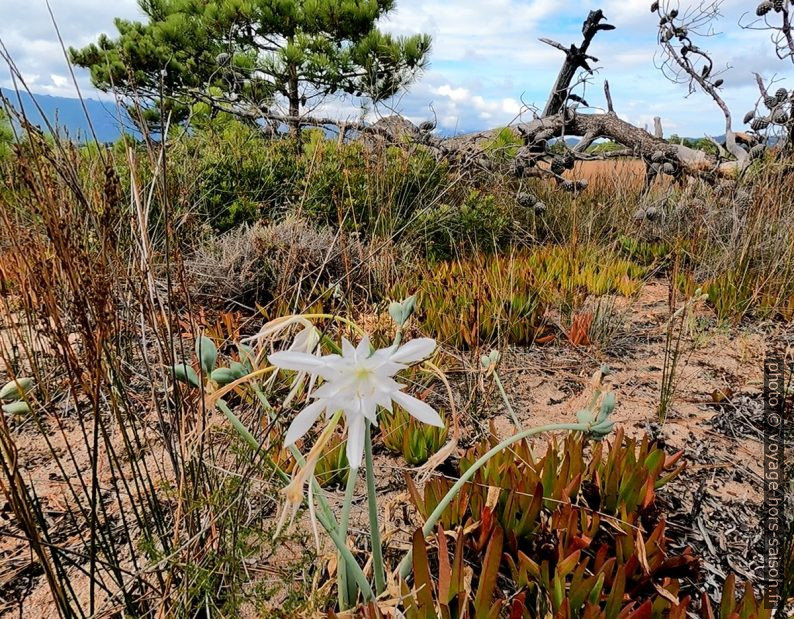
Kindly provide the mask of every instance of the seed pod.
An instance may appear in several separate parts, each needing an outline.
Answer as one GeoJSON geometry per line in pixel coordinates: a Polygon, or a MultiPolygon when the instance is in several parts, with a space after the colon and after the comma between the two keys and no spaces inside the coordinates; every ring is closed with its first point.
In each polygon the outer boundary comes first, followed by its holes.
{"type": "Polygon", "coordinates": [[[768,119],[764,118],[755,118],[751,124],[751,128],[755,131],[762,131],[768,127],[769,123],[768,119]]]}
{"type": "Polygon", "coordinates": [[[200,387],[200,380],[195,370],[190,366],[185,363],[173,365],[172,370],[175,377],[179,381],[194,387],[200,387]]]}
{"type": "Polygon", "coordinates": [[[766,148],[765,144],[758,144],[750,149],[748,154],[751,160],[754,160],[760,158],[764,155],[766,148]]]}
{"type": "Polygon", "coordinates": [[[788,96],[788,91],[784,88],[780,88],[776,91],[775,96],[779,103],[782,103],[787,100],[788,96]]]}
{"type": "Polygon", "coordinates": [[[756,15],[760,17],[765,15],[770,12],[773,8],[773,3],[769,1],[765,1],[760,3],[757,7],[756,11],[756,15]]]}
{"type": "Polygon", "coordinates": [[[743,119],[743,123],[746,124],[750,123],[754,118],[755,116],[755,112],[756,111],[752,110],[748,112],[747,113],[743,119]]]}
{"type": "Polygon", "coordinates": [[[6,413],[12,415],[20,415],[31,412],[31,410],[27,403],[23,401],[16,401],[2,406],[2,410],[6,413]]]}
{"type": "Polygon", "coordinates": [[[209,377],[219,385],[223,386],[234,382],[237,378],[234,372],[229,368],[221,367],[213,370],[209,377]]]}
{"type": "Polygon", "coordinates": [[[236,379],[242,378],[248,374],[246,367],[242,363],[238,362],[231,362],[229,368],[233,373],[236,379]]]}
{"type": "Polygon", "coordinates": [[[19,400],[30,390],[34,383],[33,378],[25,377],[21,377],[13,381],[9,382],[0,389],[0,400],[13,400],[11,401],[19,400]]]}
{"type": "Polygon", "coordinates": [[[215,365],[217,358],[217,349],[212,340],[207,337],[202,335],[197,338],[195,346],[196,355],[199,360],[201,369],[206,375],[210,375],[215,365]]]}
{"type": "Polygon", "coordinates": [[[764,104],[769,110],[773,110],[777,106],[779,102],[776,96],[766,96],[764,99],[764,104]]]}

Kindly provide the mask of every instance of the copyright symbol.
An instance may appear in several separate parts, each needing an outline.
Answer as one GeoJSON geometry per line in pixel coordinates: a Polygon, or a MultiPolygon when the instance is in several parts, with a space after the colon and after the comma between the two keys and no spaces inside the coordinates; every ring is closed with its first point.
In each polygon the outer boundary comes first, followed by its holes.
{"type": "Polygon", "coordinates": [[[769,426],[775,428],[780,426],[781,422],[781,416],[777,413],[770,413],[767,418],[767,422],[769,426]]]}

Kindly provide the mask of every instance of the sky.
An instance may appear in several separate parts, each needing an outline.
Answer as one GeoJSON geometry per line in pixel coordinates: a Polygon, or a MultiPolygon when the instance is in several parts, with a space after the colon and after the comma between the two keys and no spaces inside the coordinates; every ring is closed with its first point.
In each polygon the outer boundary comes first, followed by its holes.
{"type": "MultiPolygon", "coordinates": [[[[523,120],[531,119],[530,105],[543,106],[563,59],[563,53],[538,41],[543,36],[567,45],[581,42],[581,24],[591,9],[601,8],[617,30],[599,33],[589,51],[601,61],[585,93],[591,107],[604,107],[603,82],[608,79],[617,115],[639,126],[652,125],[654,116],[661,116],[666,136],[675,133],[692,137],[723,134],[723,115],[708,97],[700,93],[687,96],[685,87],[668,82],[656,67],[657,18],[649,12],[650,0],[397,0],[397,9],[380,22],[381,29],[398,34],[429,33],[433,40],[429,67],[408,91],[390,101],[388,107],[417,122],[435,116],[444,132],[469,131],[505,125],[523,113],[523,120]]],[[[741,117],[754,106],[758,94],[752,71],[780,81],[780,85],[794,87],[794,64],[776,57],[768,33],[738,28],[742,15],[755,4],[746,0],[721,0],[721,18],[714,23],[715,33],[700,43],[725,71],[723,94],[735,116],[734,128],[741,128],[741,117]]],[[[3,0],[0,38],[34,93],[73,97],[76,92],[44,0],[3,0]]],[[[95,40],[100,33],[114,34],[113,17],[135,19],[141,16],[135,0],[49,0],[65,46],[83,46],[95,40]]],[[[92,87],[86,71],[75,67],[76,80],[84,96],[98,98],[104,96],[92,87]]],[[[347,119],[360,113],[353,101],[330,103],[329,111],[347,119]]],[[[11,86],[8,69],[0,66],[0,86],[11,86]]],[[[700,3],[681,1],[681,11],[700,3]]]]}

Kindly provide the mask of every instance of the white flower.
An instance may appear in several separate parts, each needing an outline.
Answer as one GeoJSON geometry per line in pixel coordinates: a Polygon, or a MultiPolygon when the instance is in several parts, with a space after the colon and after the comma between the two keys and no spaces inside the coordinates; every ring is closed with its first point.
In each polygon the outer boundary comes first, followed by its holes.
{"type": "MultiPolygon", "coordinates": [[[[264,340],[273,338],[297,323],[303,328],[297,333],[288,349],[289,351],[309,353],[316,351],[319,355],[319,344],[321,337],[320,333],[312,323],[302,316],[298,315],[277,319],[265,324],[257,335],[244,339],[243,342],[248,343],[260,342],[264,340]]],[[[299,371],[292,382],[290,391],[282,404],[286,407],[296,397],[304,385],[307,374],[299,371]]],[[[308,387],[309,392],[313,387],[315,377],[311,376],[308,387]]]]}
{"type": "Polygon", "coordinates": [[[356,348],[345,338],[342,343],[342,355],[332,354],[319,357],[304,352],[284,351],[269,356],[269,362],[276,367],[321,377],[325,382],[310,395],[315,400],[295,416],[285,438],[285,446],[291,445],[308,431],[323,412],[329,417],[340,410],[344,412],[347,422],[347,456],[351,468],[357,469],[361,464],[367,420],[377,426],[376,412],[378,405],[392,412],[392,403],[396,403],[421,422],[440,427],[444,425],[437,412],[427,404],[403,392],[404,386],[392,378],[400,371],[430,356],[436,348],[435,340],[427,338],[413,340],[402,346],[393,346],[371,352],[369,338],[365,336],[356,348]]]}

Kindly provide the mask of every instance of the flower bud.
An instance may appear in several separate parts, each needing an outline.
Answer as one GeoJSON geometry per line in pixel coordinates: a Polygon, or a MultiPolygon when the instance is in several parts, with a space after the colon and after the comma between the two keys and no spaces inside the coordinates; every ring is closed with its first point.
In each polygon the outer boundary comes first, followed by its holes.
{"type": "Polygon", "coordinates": [[[389,313],[391,317],[398,326],[399,327],[403,327],[412,314],[415,308],[415,296],[413,295],[400,302],[392,302],[389,307],[389,313]]]}

